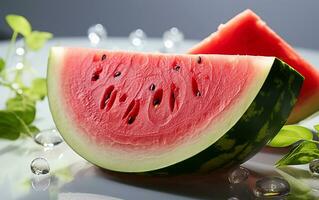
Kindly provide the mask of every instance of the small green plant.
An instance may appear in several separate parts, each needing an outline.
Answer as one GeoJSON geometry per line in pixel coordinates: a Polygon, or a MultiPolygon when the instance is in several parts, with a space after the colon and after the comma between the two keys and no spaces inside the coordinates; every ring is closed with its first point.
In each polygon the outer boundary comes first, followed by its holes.
{"type": "Polygon", "coordinates": [[[284,157],[277,161],[276,166],[294,165],[305,164],[309,163],[314,159],[319,159],[319,151],[318,147],[319,141],[315,140],[319,135],[319,124],[314,126],[315,131],[314,133],[309,129],[305,127],[297,125],[288,125],[284,126],[272,141],[267,145],[273,147],[287,147],[291,145],[296,144],[296,146],[289,151],[284,157]]]}
{"type": "Polygon", "coordinates": [[[27,59],[28,52],[33,51],[38,51],[43,47],[47,40],[51,39],[53,35],[48,32],[42,32],[33,30],[27,19],[22,16],[16,15],[7,15],[5,19],[7,23],[12,30],[13,31],[11,39],[4,58],[0,58],[0,87],[4,87],[12,92],[12,94],[6,101],[5,108],[0,111],[0,138],[5,139],[13,140],[17,139],[21,136],[32,136],[39,131],[37,127],[32,124],[36,115],[36,102],[44,99],[47,93],[45,78],[34,78],[31,82],[25,83],[23,80],[23,75],[28,72],[33,72],[35,71],[30,65],[27,59]],[[20,67],[9,67],[9,61],[12,56],[16,41],[19,36],[20,36],[24,46],[24,51],[19,63],[20,67]]]}

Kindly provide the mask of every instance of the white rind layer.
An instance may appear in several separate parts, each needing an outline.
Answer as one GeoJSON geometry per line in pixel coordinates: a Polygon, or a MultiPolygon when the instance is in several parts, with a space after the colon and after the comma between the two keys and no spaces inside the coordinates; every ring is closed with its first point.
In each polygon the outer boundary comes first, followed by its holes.
{"type": "Polygon", "coordinates": [[[180,145],[176,148],[151,156],[148,155],[141,159],[141,153],[127,152],[122,152],[112,148],[100,147],[89,142],[88,138],[85,138],[86,133],[82,133],[78,126],[68,113],[70,111],[65,104],[62,90],[63,80],[61,80],[61,73],[64,66],[63,62],[67,48],[59,47],[55,47],[51,49],[48,66],[48,75],[47,79],[48,89],[48,95],[51,112],[56,125],[64,139],[70,146],[76,152],[90,162],[104,168],[115,171],[128,172],[142,172],[154,170],[169,166],[191,157],[202,151],[213,144],[227,132],[230,128],[234,126],[244,113],[257,95],[268,75],[271,67],[274,61],[274,57],[260,57],[257,64],[252,64],[260,68],[254,79],[248,87],[245,94],[230,106],[228,110],[222,112],[224,113],[206,128],[205,128],[197,139],[189,141],[180,145]]]}

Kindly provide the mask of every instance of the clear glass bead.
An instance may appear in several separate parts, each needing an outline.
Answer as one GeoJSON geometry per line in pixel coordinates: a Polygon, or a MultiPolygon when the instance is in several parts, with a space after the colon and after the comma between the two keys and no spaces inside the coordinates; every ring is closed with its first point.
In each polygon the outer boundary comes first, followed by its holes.
{"type": "Polygon", "coordinates": [[[130,33],[129,38],[130,41],[133,46],[139,48],[143,47],[145,45],[147,37],[145,33],[142,29],[138,29],[130,33]]]}
{"type": "Polygon", "coordinates": [[[166,51],[174,50],[175,49],[180,46],[184,39],[184,35],[178,28],[174,27],[168,30],[163,33],[163,44],[166,51]]]}
{"type": "Polygon", "coordinates": [[[255,196],[258,197],[264,198],[267,197],[280,197],[288,195],[290,191],[290,187],[288,182],[285,180],[281,178],[277,177],[266,177],[256,181],[255,187],[253,190],[255,196]]]}
{"type": "Polygon", "coordinates": [[[248,179],[249,175],[250,174],[248,169],[245,168],[240,166],[240,167],[237,168],[230,172],[228,176],[228,179],[231,184],[236,184],[246,181],[248,179]]]}
{"type": "Polygon", "coordinates": [[[50,167],[48,161],[44,158],[40,157],[33,159],[30,165],[31,170],[33,174],[38,175],[44,175],[49,173],[50,171],[50,167]]]}
{"type": "Polygon", "coordinates": [[[99,24],[95,24],[95,25],[90,26],[87,32],[88,34],[88,38],[90,42],[93,46],[96,46],[103,41],[105,41],[107,38],[107,31],[103,25],[99,24]]]}
{"type": "Polygon", "coordinates": [[[312,174],[312,175],[319,176],[319,159],[316,159],[312,160],[309,164],[309,169],[312,174]]]}
{"type": "Polygon", "coordinates": [[[53,147],[57,145],[58,145],[63,142],[63,140],[59,133],[56,129],[48,129],[40,132],[34,137],[35,142],[45,147],[53,147]]]}

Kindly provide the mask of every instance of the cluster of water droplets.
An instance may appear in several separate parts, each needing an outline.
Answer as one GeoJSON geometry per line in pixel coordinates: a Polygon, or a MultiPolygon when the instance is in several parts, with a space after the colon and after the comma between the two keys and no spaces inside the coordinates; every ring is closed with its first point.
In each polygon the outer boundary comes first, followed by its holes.
{"type": "Polygon", "coordinates": [[[129,34],[129,39],[132,46],[138,49],[142,49],[145,45],[147,40],[147,36],[145,32],[142,29],[138,29],[133,31],[129,34]]]}
{"type": "Polygon", "coordinates": [[[107,31],[105,27],[101,24],[96,24],[89,27],[89,28],[87,32],[88,36],[88,38],[92,46],[98,46],[101,42],[106,41],[107,37],[107,31]]]}
{"type": "MultiPolygon", "coordinates": [[[[255,182],[255,185],[252,191],[255,197],[260,198],[279,198],[284,197],[288,195],[290,191],[290,187],[288,182],[284,179],[279,177],[265,177],[260,179],[255,182]]],[[[232,192],[236,186],[244,184],[248,178],[250,174],[249,170],[241,166],[231,171],[228,176],[229,183],[231,183],[230,188],[232,192]]],[[[238,196],[234,196],[229,198],[227,199],[229,200],[239,200],[238,196]]],[[[241,187],[240,190],[244,190],[241,187]]]]}
{"type": "MultiPolygon", "coordinates": [[[[174,52],[181,45],[184,40],[184,34],[177,28],[175,26],[164,32],[162,38],[163,48],[160,50],[163,52],[174,52]]],[[[91,46],[99,46],[102,42],[107,40],[107,31],[105,27],[101,24],[97,24],[90,26],[87,32],[89,41],[90,41],[91,46]]],[[[147,34],[140,28],[133,31],[129,34],[128,38],[131,44],[135,50],[143,50],[147,42],[147,34]]]]}
{"type": "MultiPolygon", "coordinates": [[[[35,191],[42,191],[47,190],[49,186],[51,181],[50,170],[50,166],[48,160],[44,157],[37,157],[31,161],[30,168],[33,175],[31,180],[32,186],[35,191]]],[[[63,140],[59,133],[56,129],[48,129],[40,132],[34,137],[34,141],[45,149],[50,151],[54,149],[54,147],[62,143],[64,141],[63,140]]]]}
{"type": "Polygon", "coordinates": [[[184,35],[178,28],[174,27],[171,28],[163,33],[163,37],[162,38],[164,47],[164,51],[167,52],[172,52],[176,50],[181,45],[184,40],[184,35]]]}

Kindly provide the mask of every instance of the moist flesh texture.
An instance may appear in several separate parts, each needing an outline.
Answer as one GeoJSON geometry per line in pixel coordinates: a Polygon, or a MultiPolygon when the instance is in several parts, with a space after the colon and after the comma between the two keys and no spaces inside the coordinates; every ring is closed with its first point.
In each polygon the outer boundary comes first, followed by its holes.
{"type": "Polygon", "coordinates": [[[295,69],[305,77],[304,83],[296,105],[289,118],[288,123],[295,123],[307,117],[315,112],[319,109],[319,71],[304,59],[286,42],[272,30],[254,13],[250,10],[246,10],[235,17],[225,24],[220,25],[217,32],[213,33],[201,42],[193,47],[189,52],[193,54],[221,54],[246,55],[269,56],[274,56],[282,60],[295,69]]]}
{"type": "Polygon", "coordinates": [[[48,81],[50,108],[57,126],[65,139],[75,151],[90,161],[100,166],[111,170],[132,172],[147,171],[168,166],[186,159],[205,149],[219,139],[235,124],[248,108],[262,86],[274,61],[275,58],[243,56],[209,55],[176,55],[146,54],[122,52],[110,52],[99,50],[60,48],[54,48],[51,52],[48,73],[48,81]]]}

